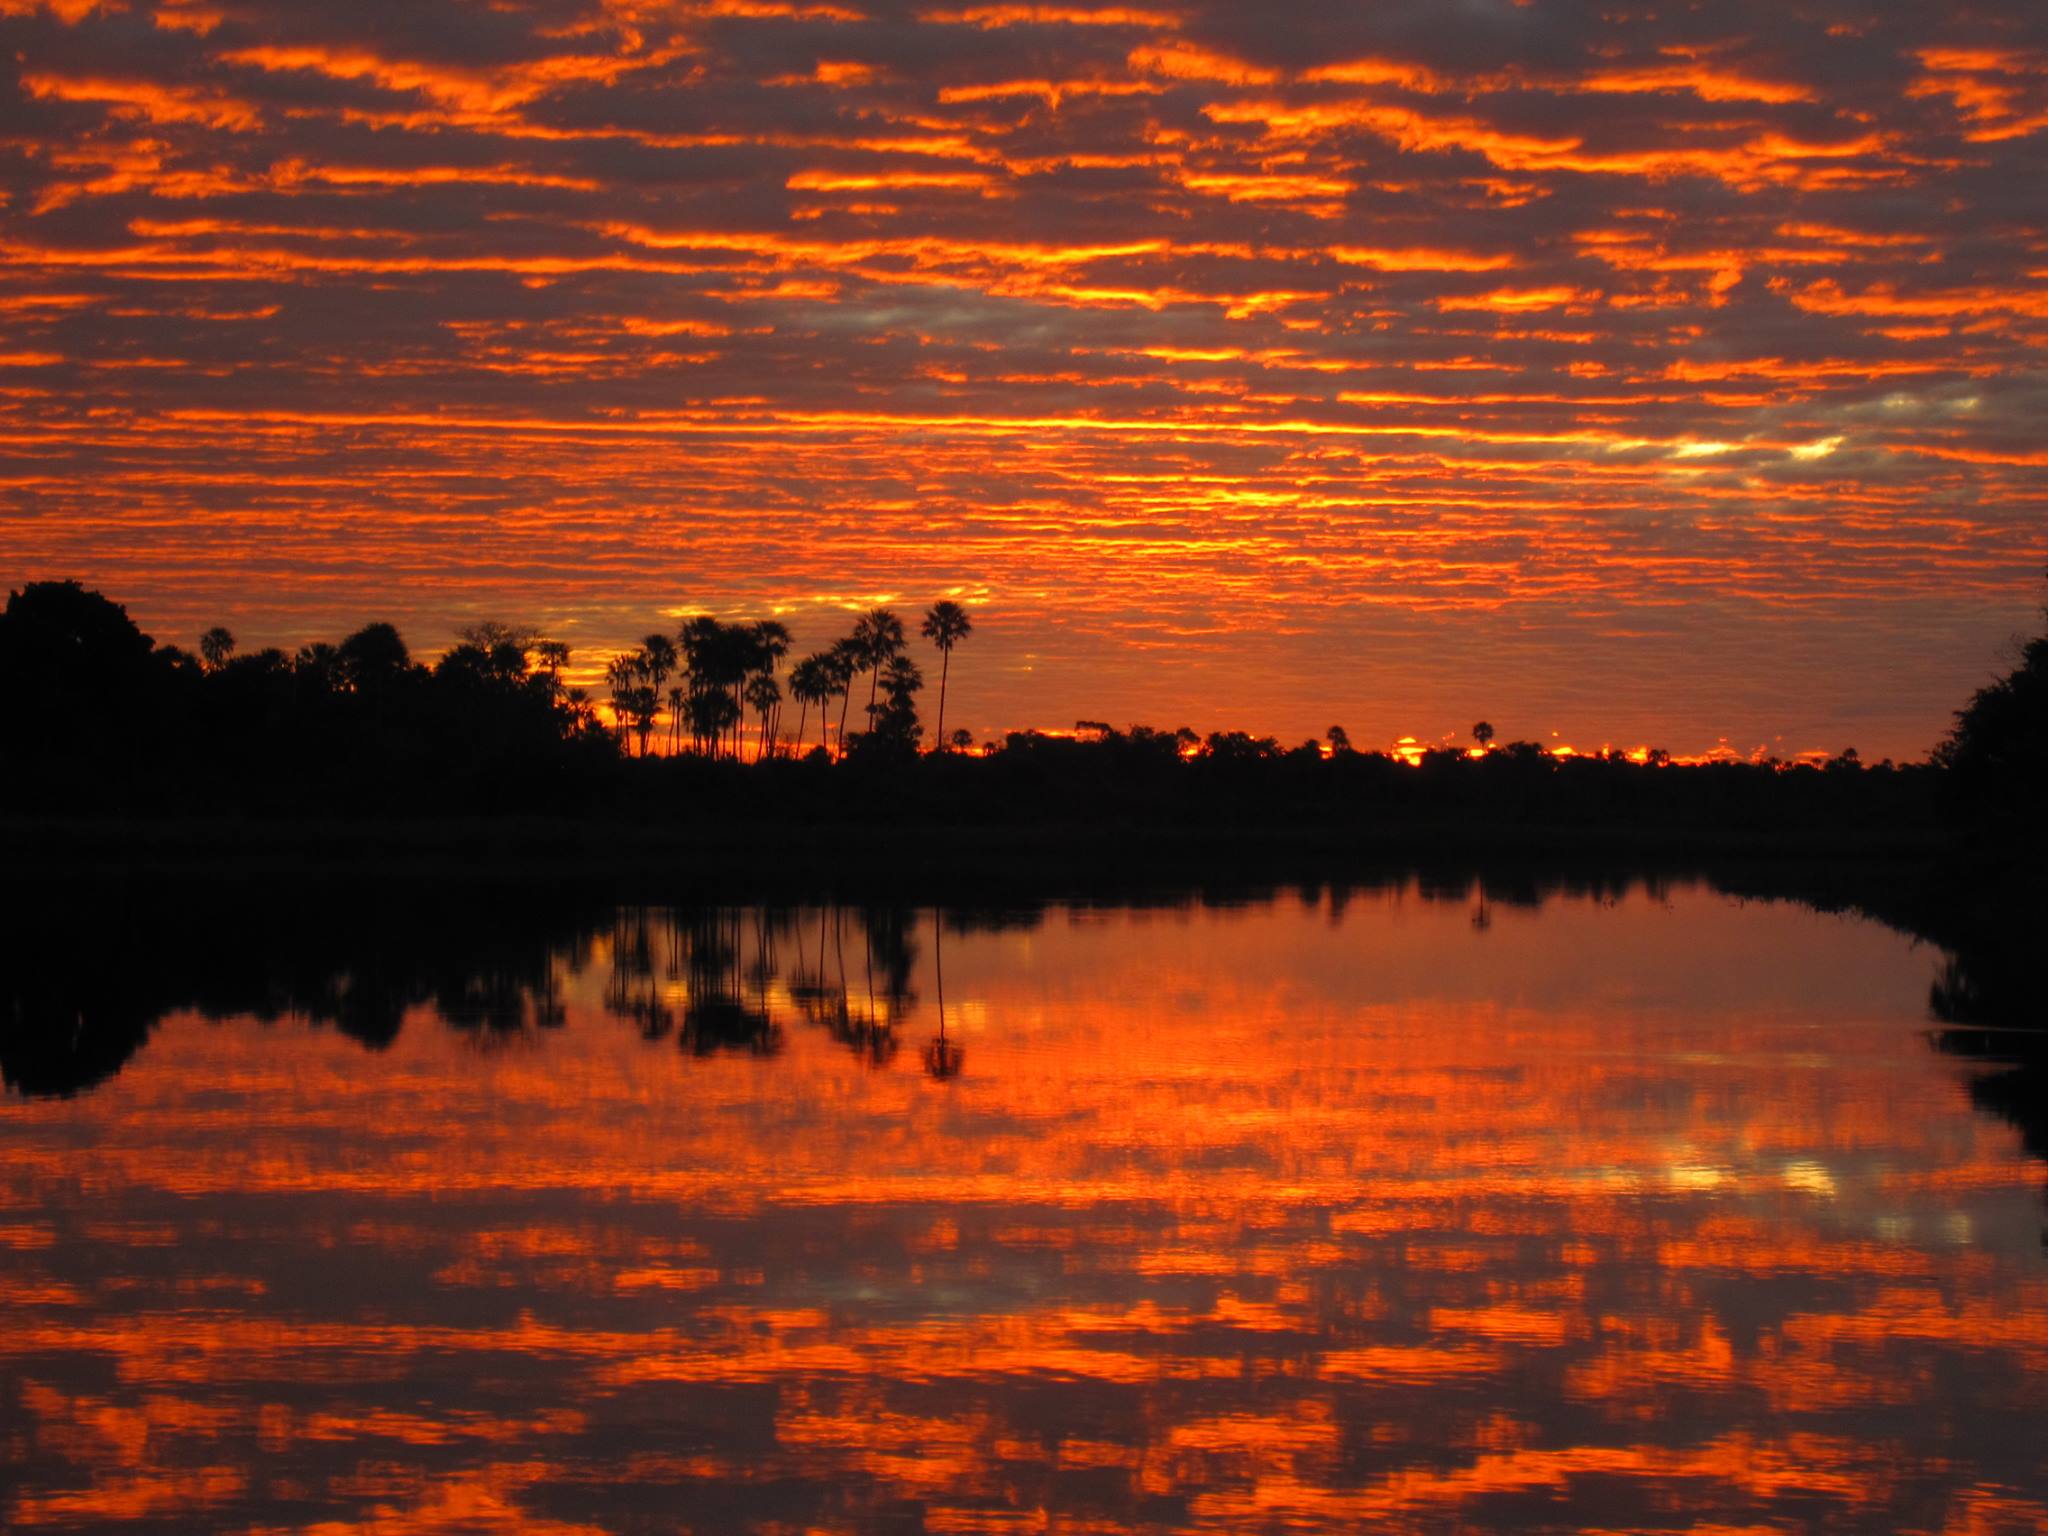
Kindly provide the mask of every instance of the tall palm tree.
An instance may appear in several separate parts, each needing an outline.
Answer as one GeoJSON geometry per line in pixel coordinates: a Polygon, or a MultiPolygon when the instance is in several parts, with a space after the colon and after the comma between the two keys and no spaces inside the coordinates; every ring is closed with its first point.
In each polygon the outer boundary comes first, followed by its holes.
{"type": "Polygon", "coordinates": [[[752,640],[744,626],[729,626],[706,614],[684,621],[679,634],[682,655],[690,676],[692,734],[715,756],[722,750],[726,732],[742,710],[741,694],[752,653],[752,640]],[[724,723],[710,736],[700,728],[714,717],[724,723]],[[724,698],[724,707],[714,708],[702,700],[713,693],[724,698]]]}
{"type": "Polygon", "coordinates": [[[237,643],[233,634],[224,626],[217,625],[208,629],[200,638],[199,645],[202,658],[208,671],[217,671],[234,655],[237,643]]]}
{"type": "Polygon", "coordinates": [[[796,663],[790,673],[790,693],[803,707],[800,713],[796,743],[798,755],[802,753],[804,729],[810,707],[814,704],[820,706],[821,728],[826,719],[823,707],[833,691],[832,678],[825,653],[816,653],[796,663]]]}
{"type": "Polygon", "coordinates": [[[756,759],[759,763],[770,754],[773,745],[770,722],[772,713],[782,699],[782,690],[775,678],[767,673],[758,673],[751,678],[746,687],[746,702],[754,708],[760,717],[760,735],[756,759]]]}
{"type": "Polygon", "coordinates": [[[881,686],[886,702],[873,711],[871,727],[877,739],[914,752],[921,731],[915,707],[915,694],[923,688],[922,671],[908,655],[898,655],[891,658],[883,670],[881,686]]]}
{"type": "Polygon", "coordinates": [[[972,621],[964,608],[950,600],[940,600],[926,612],[921,631],[924,637],[932,641],[942,653],[942,677],[936,727],[936,738],[942,751],[945,747],[944,719],[951,652],[955,646],[972,632],[972,621]]]}
{"type": "Polygon", "coordinates": [[[560,672],[570,661],[571,649],[567,643],[549,639],[542,639],[535,642],[534,651],[536,662],[546,672],[550,697],[561,698],[560,672]]]}
{"type": "MultiPolygon", "coordinates": [[[[766,619],[745,627],[750,652],[746,669],[756,679],[774,683],[777,671],[791,644],[790,632],[780,621],[766,619]]],[[[775,733],[774,715],[779,711],[782,690],[775,688],[775,697],[762,721],[763,747],[757,758],[765,753],[769,737],[775,733]]],[[[757,690],[750,681],[746,686],[749,704],[757,690]]]]}
{"type": "Polygon", "coordinates": [[[629,691],[628,700],[633,719],[633,728],[639,742],[639,755],[643,758],[649,754],[651,739],[660,710],[661,694],[646,680],[649,674],[644,661],[636,671],[636,686],[629,691]]]}
{"type": "Polygon", "coordinates": [[[657,631],[640,642],[640,669],[654,695],[655,707],[659,709],[663,696],[662,688],[682,658],[675,642],[665,635],[657,631]]]}
{"type": "Polygon", "coordinates": [[[756,651],[756,670],[766,671],[772,674],[789,651],[792,636],[786,626],[775,620],[758,621],[750,627],[756,651]]]}
{"type": "Polygon", "coordinates": [[[888,661],[902,652],[905,644],[905,632],[901,619],[887,607],[876,607],[856,620],[853,636],[865,668],[870,674],[870,696],[867,708],[871,728],[875,709],[876,696],[882,670],[888,661]]]}
{"type": "Polygon", "coordinates": [[[611,708],[622,741],[628,728],[630,695],[637,682],[637,667],[634,659],[630,654],[622,653],[615,656],[606,664],[606,680],[611,698],[611,708]]]}
{"type": "Polygon", "coordinates": [[[846,716],[852,685],[863,666],[865,652],[857,638],[850,636],[835,642],[826,653],[834,689],[842,701],[838,727],[839,747],[838,755],[843,758],[845,750],[846,716]]]}

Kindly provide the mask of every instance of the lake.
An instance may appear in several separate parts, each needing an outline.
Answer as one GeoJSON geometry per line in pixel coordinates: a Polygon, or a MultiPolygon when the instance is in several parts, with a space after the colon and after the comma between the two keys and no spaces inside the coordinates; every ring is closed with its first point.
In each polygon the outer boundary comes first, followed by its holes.
{"type": "Polygon", "coordinates": [[[931,907],[615,908],[314,919],[283,894],[260,932],[189,911],[176,944],[100,912],[64,958],[24,955],[0,1111],[0,1523],[10,1529],[624,1532],[2039,1531],[2048,1527],[2048,1287],[2043,1168],[1985,1085],[1999,1069],[1951,1049],[1929,1001],[1969,990],[1942,952],[1874,922],[1682,883],[1498,884],[1401,878],[1226,901],[931,907]]]}

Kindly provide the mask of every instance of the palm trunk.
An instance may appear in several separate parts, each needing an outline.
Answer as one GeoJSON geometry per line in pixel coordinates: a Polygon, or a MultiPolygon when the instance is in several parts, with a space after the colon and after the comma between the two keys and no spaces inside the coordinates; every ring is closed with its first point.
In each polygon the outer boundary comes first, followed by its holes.
{"type": "Polygon", "coordinates": [[[942,651],[942,679],[936,730],[937,731],[936,750],[943,752],[948,749],[944,729],[946,693],[949,672],[951,647],[947,646],[942,651]]]}

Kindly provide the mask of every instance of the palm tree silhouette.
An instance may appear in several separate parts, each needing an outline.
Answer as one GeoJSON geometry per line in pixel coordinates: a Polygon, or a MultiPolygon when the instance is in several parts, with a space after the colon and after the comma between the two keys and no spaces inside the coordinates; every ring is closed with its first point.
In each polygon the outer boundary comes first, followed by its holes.
{"type": "Polygon", "coordinates": [[[627,730],[631,711],[631,694],[637,683],[638,671],[635,656],[622,652],[611,659],[606,668],[606,679],[611,698],[611,708],[622,739],[627,730]]]}
{"type": "Polygon", "coordinates": [[[753,676],[746,686],[745,695],[746,701],[760,717],[760,737],[757,749],[756,762],[761,761],[771,754],[774,743],[771,731],[771,715],[783,699],[781,687],[771,674],[763,672],[753,676]]]}
{"type": "Polygon", "coordinates": [[[820,705],[821,731],[826,719],[823,707],[833,691],[831,674],[825,653],[816,653],[799,661],[790,671],[790,693],[803,707],[800,713],[796,745],[801,756],[805,723],[812,704],[820,705]]]}
{"type": "Polygon", "coordinates": [[[208,671],[218,671],[235,653],[237,643],[235,637],[225,626],[216,625],[210,628],[200,637],[199,646],[202,658],[208,671]]]}
{"type": "Polygon", "coordinates": [[[951,652],[955,646],[972,632],[972,621],[964,608],[950,600],[940,600],[926,612],[921,631],[924,637],[931,640],[942,653],[942,679],[936,726],[936,737],[941,750],[945,749],[944,719],[951,652]]]}
{"type": "Polygon", "coordinates": [[[667,634],[657,632],[647,635],[642,643],[640,671],[653,695],[657,713],[664,696],[664,684],[679,662],[679,652],[676,644],[667,634]]]}
{"type": "Polygon", "coordinates": [[[900,618],[887,607],[878,607],[859,617],[855,625],[852,639],[859,648],[861,660],[871,679],[867,711],[872,729],[877,689],[884,664],[902,652],[905,642],[905,631],[900,618]]]}
{"type": "Polygon", "coordinates": [[[559,691],[561,670],[568,664],[571,654],[570,648],[566,643],[549,639],[543,639],[535,642],[534,651],[536,662],[547,674],[554,691],[559,691]]]}
{"type": "Polygon", "coordinates": [[[863,651],[857,637],[849,636],[835,642],[826,654],[834,690],[841,698],[842,704],[839,720],[839,756],[844,757],[846,715],[853,683],[863,665],[863,651]]]}
{"type": "Polygon", "coordinates": [[[1488,721],[1482,720],[1472,726],[1471,735],[1483,752],[1488,750],[1495,737],[1494,727],[1488,721]]]}
{"type": "Polygon", "coordinates": [[[669,752],[672,757],[680,749],[685,713],[685,705],[688,695],[687,691],[681,684],[669,687],[666,700],[670,714],[669,735],[669,752]]]}

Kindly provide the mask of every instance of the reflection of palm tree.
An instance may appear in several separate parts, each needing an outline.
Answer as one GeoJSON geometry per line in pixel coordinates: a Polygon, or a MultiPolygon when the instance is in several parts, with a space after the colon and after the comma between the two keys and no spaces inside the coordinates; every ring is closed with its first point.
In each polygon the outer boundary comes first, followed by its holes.
{"type": "Polygon", "coordinates": [[[926,1045],[923,1055],[925,1069],[934,1079],[945,1080],[957,1076],[963,1064],[963,1053],[959,1045],[947,1038],[942,961],[942,923],[939,909],[934,905],[934,965],[939,1027],[937,1036],[926,1045]]]}
{"type": "Polygon", "coordinates": [[[638,1023],[642,1037],[649,1040],[661,1039],[674,1028],[674,1017],[662,1002],[656,983],[653,940],[645,907],[621,912],[614,927],[611,946],[612,969],[605,988],[604,1005],[608,1012],[638,1023]]]}

